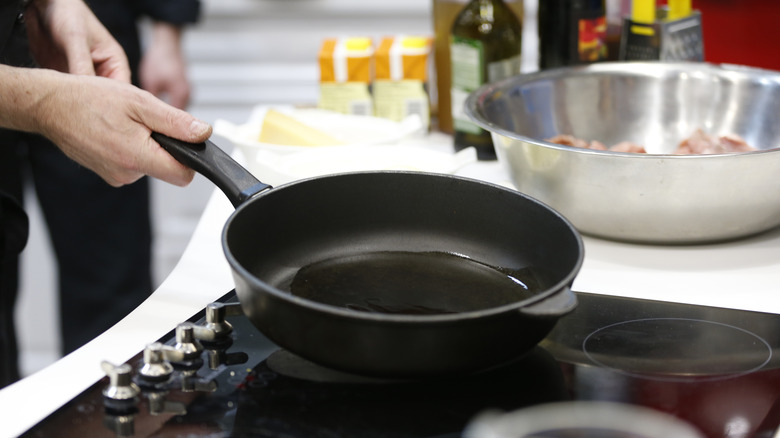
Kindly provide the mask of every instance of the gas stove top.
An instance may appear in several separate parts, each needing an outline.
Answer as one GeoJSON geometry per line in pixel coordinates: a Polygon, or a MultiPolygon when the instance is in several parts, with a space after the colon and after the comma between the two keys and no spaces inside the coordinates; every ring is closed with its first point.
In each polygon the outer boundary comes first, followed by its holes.
{"type": "Polygon", "coordinates": [[[638,437],[651,436],[638,420],[633,422],[636,430],[617,430],[626,407],[689,427],[706,437],[771,437],[780,424],[780,315],[581,293],[577,310],[561,318],[553,331],[535,348],[513,362],[469,376],[425,381],[388,380],[343,373],[316,365],[274,345],[244,317],[232,291],[123,364],[102,363],[107,375],[22,436],[157,437],[239,436],[256,437],[435,437],[483,436],[479,431],[490,427],[494,437],[513,436],[563,437],[580,436],[638,437]],[[535,412],[539,408],[559,408],[546,430],[519,434],[518,420],[535,412]],[[573,402],[586,406],[609,406],[606,425],[593,426],[593,415],[588,415],[588,424],[577,425],[573,402]],[[500,431],[514,421],[514,433],[503,436],[500,431]]]}

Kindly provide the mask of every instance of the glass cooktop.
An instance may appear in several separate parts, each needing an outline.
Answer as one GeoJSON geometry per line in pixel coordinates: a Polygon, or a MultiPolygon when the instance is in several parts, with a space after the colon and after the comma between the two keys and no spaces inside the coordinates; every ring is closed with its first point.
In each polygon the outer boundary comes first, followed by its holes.
{"type": "MultiPolygon", "coordinates": [[[[425,381],[385,380],[347,374],[321,367],[280,349],[260,333],[243,315],[227,317],[233,328],[229,341],[207,344],[200,357],[176,368],[170,377],[152,383],[135,379],[140,391],[132,405],[106,402],[103,394],[110,384],[107,376],[27,432],[24,437],[52,436],[225,437],[458,437],[482,413],[522,413],[536,407],[575,401],[585,403],[609,402],[644,408],[670,416],[693,427],[705,437],[771,437],[780,423],[780,315],[579,293],[576,310],[560,319],[553,331],[535,348],[513,362],[469,376],[425,381]]],[[[553,428],[535,434],[515,436],[556,437],[643,437],[642,431],[574,432],[570,424],[558,431],[553,428]]],[[[142,352],[127,363],[135,371],[144,364],[142,352]]],[[[158,341],[171,346],[175,341],[173,332],[158,341]]],[[[225,303],[237,301],[233,291],[222,298],[225,303]]],[[[197,324],[205,320],[203,311],[190,320],[197,324]]],[[[623,414],[618,409],[611,411],[617,425],[623,414]]]]}

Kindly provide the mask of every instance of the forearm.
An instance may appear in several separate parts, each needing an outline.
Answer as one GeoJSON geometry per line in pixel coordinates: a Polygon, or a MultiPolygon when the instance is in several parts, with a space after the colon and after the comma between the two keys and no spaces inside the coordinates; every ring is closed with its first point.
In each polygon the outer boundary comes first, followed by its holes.
{"type": "Polygon", "coordinates": [[[56,77],[65,75],[49,70],[12,67],[0,64],[0,127],[29,132],[41,132],[41,118],[45,116],[40,109],[45,106],[46,100],[62,86],[62,82],[58,82],[56,77]]]}

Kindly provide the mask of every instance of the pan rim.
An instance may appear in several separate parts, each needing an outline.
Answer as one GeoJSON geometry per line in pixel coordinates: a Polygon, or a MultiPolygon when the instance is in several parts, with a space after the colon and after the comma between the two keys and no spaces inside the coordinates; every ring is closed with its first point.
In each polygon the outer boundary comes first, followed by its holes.
{"type": "Polygon", "coordinates": [[[345,172],[307,178],[294,181],[262,192],[246,201],[233,211],[223,226],[221,240],[223,252],[231,268],[254,288],[259,288],[286,302],[330,315],[379,323],[429,323],[434,324],[474,319],[480,319],[522,309],[553,297],[570,289],[584,262],[584,243],[580,233],[569,220],[556,210],[539,200],[524,193],[494,183],[456,175],[425,172],[388,170],[390,171],[371,171],[345,172]],[[247,269],[237,260],[228,246],[228,230],[235,219],[245,209],[269,193],[295,185],[308,184],[318,180],[376,173],[387,174],[410,175],[429,177],[458,179],[473,184],[483,185],[509,193],[513,196],[519,196],[542,207],[559,221],[569,230],[577,251],[576,261],[565,276],[553,285],[525,299],[500,306],[477,310],[450,314],[420,315],[379,313],[353,310],[326,304],[293,295],[262,280],[247,269]]]}

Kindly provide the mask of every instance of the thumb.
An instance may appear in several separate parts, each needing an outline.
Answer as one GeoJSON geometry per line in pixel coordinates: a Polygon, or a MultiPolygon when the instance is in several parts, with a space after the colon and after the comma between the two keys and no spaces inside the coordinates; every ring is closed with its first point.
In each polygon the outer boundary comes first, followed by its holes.
{"type": "Polygon", "coordinates": [[[206,122],[199,119],[183,110],[174,107],[158,99],[153,97],[154,104],[147,107],[150,111],[146,111],[141,114],[141,121],[152,131],[160,133],[179,140],[194,143],[199,143],[208,139],[212,133],[212,126],[206,122]]]}

